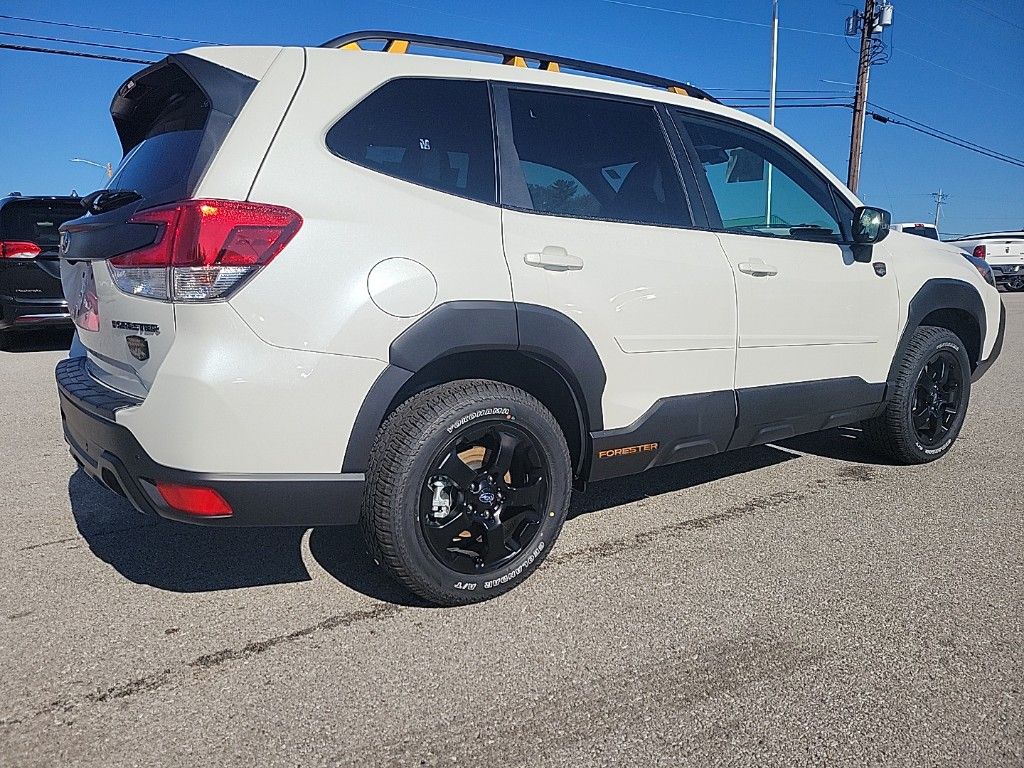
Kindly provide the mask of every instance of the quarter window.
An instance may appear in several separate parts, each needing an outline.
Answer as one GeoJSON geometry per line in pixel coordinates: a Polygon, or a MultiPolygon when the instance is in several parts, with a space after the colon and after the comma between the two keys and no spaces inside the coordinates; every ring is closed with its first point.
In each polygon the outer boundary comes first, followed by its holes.
{"type": "Polygon", "coordinates": [[[482,202],[495,203],[495,185],[493,137],[488,90],[485,82],[414,78],[390,81],[368,96],[337,122],[328,132],[325,143],[332,152],[349,161],[410,182],[482,202]]]}
{"type": "Polygon", "coordinates": [[[737,126],[677,114],[676,119],[690,136],[703,172],[720,216],[723,229],[740,233],[774,237],[827,242],[842,242],[844,230],[830,187],[802,161],[766,137],[737,126]]]}
{"type": "Polygon", "coordinates": [[[566,216],[648,224],[686,226],[690,221],[680,181],[655,109],[647,105],[555,93],[509,89],[513,139],[532,210],[566,216]]]}

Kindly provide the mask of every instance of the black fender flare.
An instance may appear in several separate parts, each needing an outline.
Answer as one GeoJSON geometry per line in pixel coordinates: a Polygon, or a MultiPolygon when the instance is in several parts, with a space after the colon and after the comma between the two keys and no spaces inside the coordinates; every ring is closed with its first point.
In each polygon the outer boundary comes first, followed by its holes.
{"type": "Polygon", "coordinates": [[[987,325],[984,301],[976,288],[968,282],[952,278],[934,278],[926,281],[910,301],[908,311],[908,318],[900,338],[887,378],[887,383],[890,387],[895,383],[896,371],[912,334],[929,314],[941,310],[959,310],[967,312],[977,322],[981,335],[979,349],[979,364],[987,333],[987,325]]]}
{"type": "Polygon", "coordinates": [[[459,353],[483,351],[518,351],[545,363],[561,376],[571,389],[583,422],[583,435],[603,428],[602,399],[606,382],[605,369],[593,344],[581,327],[566,315],[550,308],[509,301],[453,301],[438,305],[418,319],[390,344],[388,365],[370,388],[353,423],[342,466],[342,472],[366,472],[370,450],[377,432],[401,391],[417,372],[434,362],[459,353]]]}

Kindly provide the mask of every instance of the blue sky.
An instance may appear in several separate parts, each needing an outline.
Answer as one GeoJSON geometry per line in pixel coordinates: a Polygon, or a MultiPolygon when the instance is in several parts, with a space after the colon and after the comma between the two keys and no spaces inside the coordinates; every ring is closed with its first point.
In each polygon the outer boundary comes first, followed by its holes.
{"type": "MultiPolygon", "coordinates": [[[[315,45],[342,32],[373,28],[406,30],[558,53],[678,78],[708,89],[768,89],[770,0],[509,0],[505,2],[409,0],[313,0],[285,3],[179,0],[173,3],[63,0],[6,0],[0,13],[229,43],[315,45]]],[[[896,23],[887,39],[892,45],[890,62],[872,69],[870,99],[877,104],[950,133],[1019,158],[1024,157],[1024,3],[1019,0],[894,0],[896,23]]],[[[121,154],[107,111],[114,89],[136,69],[136,65],[0,50],[0,90],[5,106],[0,136],[0,193],[51,194],[91,191],[106,182],[100,169],[68,162],[74,156],[117,162],[121,154]]],[[[1024,227],[1024,169],[968,152],[904,128],[868,120],[860,197],[892,211],[896,220],[931,220],[934,210],[931,192],[941,189],[950,196],[943,215],[943,231],[958,233],[1024,227]]],[[[779,89],[850,92],[856,75],[855,41],[840,36],[853,3],[834,0],[781,0],[779,89]]],[[[849,109],[780,109],[776,122],[845,180],[851,117],[849,109]]],[[[190,44],[0,19],[2,31],[174,51],[190,44]]],[[[69,44],[0,37],[0,42],[70,48],[69,44]]]]}

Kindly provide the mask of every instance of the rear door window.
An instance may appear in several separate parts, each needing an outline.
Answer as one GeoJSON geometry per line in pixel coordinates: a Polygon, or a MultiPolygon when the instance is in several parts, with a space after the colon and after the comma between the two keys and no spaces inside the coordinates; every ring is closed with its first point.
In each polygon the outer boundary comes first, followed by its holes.
{"type": "Polygon", "coordinates": [[[690,219],[681,184],[658,114],[652,105],[550,92],[510,88],[508,93],[514,146],[519,168],[527,186],[531,210],[564,216],[656,225],[688,226],[690,219]]]}
{"type": "Polygon", "coordinates": [[[353,108],[330,129],[326,138],[327,147],[335,154],[352,162],[406,181],[477,201],[492,203],[496,201],[493,135],[488,89],[486,82],[415,78],[405,78],[386,83],[353,108]]]}
{"type": "Polygon", "coordinates": [[[59,242],[59,226],[65,222],[82,216],[85,212],[78,200],[59,201],[37,200],[14,200],[8,202],[0,212],[0,240],[36,243],[43,251],[56,250],[59,242]]]}

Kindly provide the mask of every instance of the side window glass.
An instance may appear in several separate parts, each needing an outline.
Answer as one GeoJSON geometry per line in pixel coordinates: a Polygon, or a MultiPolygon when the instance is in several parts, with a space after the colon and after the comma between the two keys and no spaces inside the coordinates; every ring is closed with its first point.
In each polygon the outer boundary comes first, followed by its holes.
{"type": "Polygon", "coordinates": [[[691,222],[681,184],[656,110],[646,105],[565,94],[509,89],[514,146],[534,210],[565,216],[657,225],[686,226],[691,222]]]}
{"type": "Polygon", "coordinates": [[[354,107],[328,131],[326,145],[335,154],[349,161],[404,180],[463,197],[490,203],[495,202],[493,137],[487,84],[481,81],[455,81],[420,78],[406,78],[386,83],[354,107]]]}
{"type": "Polygon", "coordinates": [[[800,160],[774,142],[742,127],[678,115],[677,119],[690,136],[720,215],[724,230],[774,237],[840,243],[844,238],[832,193],[828,185],[800,160]]]}
{"type": "Polygon", "coordinates": [[[523,171],[534,210],[555,213],[592,217],[600,214],[600,203],[591,191],[569,172],[541,164],[521,160],[521,167],[523,171]]]}

